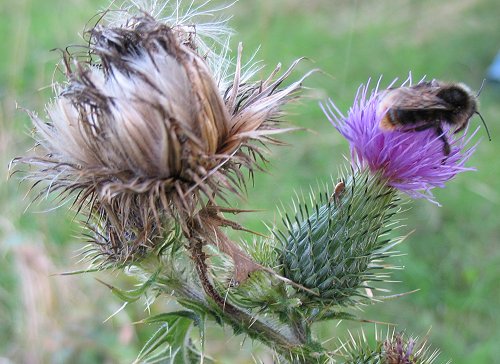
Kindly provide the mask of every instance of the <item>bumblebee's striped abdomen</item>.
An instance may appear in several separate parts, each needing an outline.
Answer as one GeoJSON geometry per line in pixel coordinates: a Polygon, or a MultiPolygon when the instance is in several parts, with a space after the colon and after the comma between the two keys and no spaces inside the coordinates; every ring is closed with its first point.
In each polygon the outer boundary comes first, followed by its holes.
{"type": "Polygon", "coordinates": [[[444,121],[445,123],[447,114],[446,110],[436,109],[405,109],[389,108],[386,113],[380,124],[381,128],[387,130],[416,126],[424,124],[428,124],[432,125],[439,124],[444,121]]]}

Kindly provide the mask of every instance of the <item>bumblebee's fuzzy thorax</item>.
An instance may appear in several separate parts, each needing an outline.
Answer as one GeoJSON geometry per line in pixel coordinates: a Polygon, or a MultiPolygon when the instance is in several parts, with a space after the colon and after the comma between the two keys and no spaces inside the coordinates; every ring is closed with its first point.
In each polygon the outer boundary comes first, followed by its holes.
{"type": "Polygon", "coordinates": [[[466,123],[477,111],[478,107],[478,103],[477,98],[469,87],[464,84],[460,83],[458,84],[450,84],[442,88],[436,95],[451,106],[451,114],[454,115],[461,116],[450,120],[450,124],[459,124],[460,127],[462,123],[466,123]]]}

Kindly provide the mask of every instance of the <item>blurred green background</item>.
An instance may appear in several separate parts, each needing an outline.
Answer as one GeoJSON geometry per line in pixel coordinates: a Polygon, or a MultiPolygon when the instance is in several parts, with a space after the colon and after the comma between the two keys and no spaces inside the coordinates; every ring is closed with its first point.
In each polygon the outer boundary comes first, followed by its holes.
{"type": "MultiPolygon", "coordinates": [[[[129,288],[134,282],[118,272],[63,277],[52,274],[83,268],[76,251],[84,245],[78,228],[66,206],[50,211],[53,206],[47,202],[29,206],[28,184],[20,184],[19,178],[8,179],[7,165],[12,158],[26,152],[31,145],[29,118],[16,105],[44,114],[44,105],[52,96],[50,85],[59,54],[49,49],[82,43],[80,35],[90,18],[108,3],[103,0],[0,0],[0,160],[2,165],[0,193],[0,363],[126,363],[132,361],[154,328],[132,324],[147,315],[143,303],[132,304],[107,320],[122,304],[95,277],[129,288]]],[[[270,150],[269,174],[257,174],[254,186],[249,186],[247,200],[238,202],[238,206],[266,210],[241,218],[250,228],[266,233],[263,221],[271,223],[277,218],[275,206],[287,202],[294,191],[305,190],[336,175],[349,149],[319,110],[318,101],[331,97],[341,110],[347,110],[358,86],[369,78],[384,76],[384,85],[396,77],[404,79],[410,70],[416,80],[424,76],[452,81],[462,81],[478,89],[494,56],[500,48],[500,5],[497,0],[420,1],[416,0],[339,1],[325,0],[242,0],[229,11],[234,15],[230,24],[238,32],[233,38],[234,46],[242,40],[248,58],[260,44],[257,59],[264,60],[263,78],[280,61],[285,67],[298,57],[307,57],[296,73],[297,77],[311,68],[321,68],[326,73],[313,75],[305,83],[311,88],[306,99],[290,109],[292,123],[309,129],[283,137],[291,145],[270,150]]],[[[402,282],[390,286],[394,293],[420,289],[418,293],[367,308],[358,314],[367,319],[396,323],[409,334],[427,335],[434,347],[441,349],[441,362],[452,359],[454,363],[500,363],[500,251],[497,246],[500,235],[500,145],[500,87],[488,82],[481,93],[481,112],[489,127],[494,141],[488,142],[482,129],[477,139],[483,139],[469,165],[478,169],[459,176],[444,189],[435,193],[442,208],[421,200],[410,203],[412,209],[405,213],[402,234],[415,230],[400,248],[404,254],[394,261],[406,269],[394,272],[394,279],[402,282]]],[[[265,349],[211,327],[206,350],[224,363],[253,363],[252,352],[261,360],[270,363],[265,349]]],[[[327,323],[316,328],[322,340],[338,336],[347,337],[345,328],[357,328],[362,325],[327,323]]],[[[151,308],[154,312],[165,309],[168,302],[158,301],[151,308]]],[[[373,332],[373,325],[363,324],[364,331],[373,332]]]]}

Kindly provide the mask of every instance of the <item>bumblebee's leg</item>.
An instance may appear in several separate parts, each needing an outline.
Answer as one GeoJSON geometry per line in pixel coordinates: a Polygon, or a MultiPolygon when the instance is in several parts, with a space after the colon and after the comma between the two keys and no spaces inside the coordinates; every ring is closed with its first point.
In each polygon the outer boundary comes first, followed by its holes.
{"type": "Polygon", "coordinates": [[[432,123],[429,123],[415,127],[411,129],[408,130],[413,131],[417,132],[427,130],[431,128],[436,128],[436,125],[432,123]]]}
{"type": "Polygon", "coordinates": [[[418,132],[426,130],[433,128],[435,129],[437,134],[442,141],[443,143],[443,152],[445,156],[449,155],[451,151],[451,148],[444,132],[441,126],[441,122],[436,122],[438,123],[429,123],[422,125],[409,129],[405,129],[405,131],[414,132],[418,132]]]}
{"type": "Polygon", "coordinates": [[[466,123],[464,124],[458,128],[454,130],[453,134],[454,133],[455,134],[460,132],[465,129],[465,128],[467,125],[466,123]]]}
{"type": "Polygon", "coordinates": [[[440,124],[438,124],[435,128],[436,131],[443,143],[443,152],[445,156],[448,156],[450,154],[451,150],[451,149],[450,145],[442,128],[440,124]]]}

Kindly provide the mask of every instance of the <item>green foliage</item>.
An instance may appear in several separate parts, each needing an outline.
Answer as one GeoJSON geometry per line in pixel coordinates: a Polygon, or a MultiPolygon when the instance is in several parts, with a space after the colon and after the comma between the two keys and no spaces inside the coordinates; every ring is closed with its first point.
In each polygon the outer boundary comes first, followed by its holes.
{"type": "Polygon", "coordinates": [[[262,310],[266,310],[268,309],[272,311],[276,310],[281,311],[284,307],[297,306],[301,303],[295,298],[289,299],[287,296],[287,292],[283,283],[268,273],[269,272],[259,271],[252,274],[251,277],[239,286],[234,288],[229,291],[229,297],[236,303],[241,306],[249,309],[256,308],[262,310]]]}
{"type": "MultiPolygon", "coordinates": [[[[177,311],[151,316],[140,323],[155,323],[162,322],[161,326],[144,346],[136,359],[135,363],[155,363],[182,364],[199,363],[202,355],[193,344],[190,338],[190,332],[193,324],[201,325],[201,318],[192,311],[177,311]]],[[[204,357],[203,362],[212,363],[211,359],[204,357]]]]}
{"type": "Polygon", "coordinates": [[[128,303],[131,303],[136,301],[143,296],[156,280],[158,272],[156,272],[142,284],[138,288],[131,290],[124,290],[116,287],[112,285],[106,283],[98,279],[98,281],[108,287],[112,292],[114,294],[121,300],[128,303]]]}

